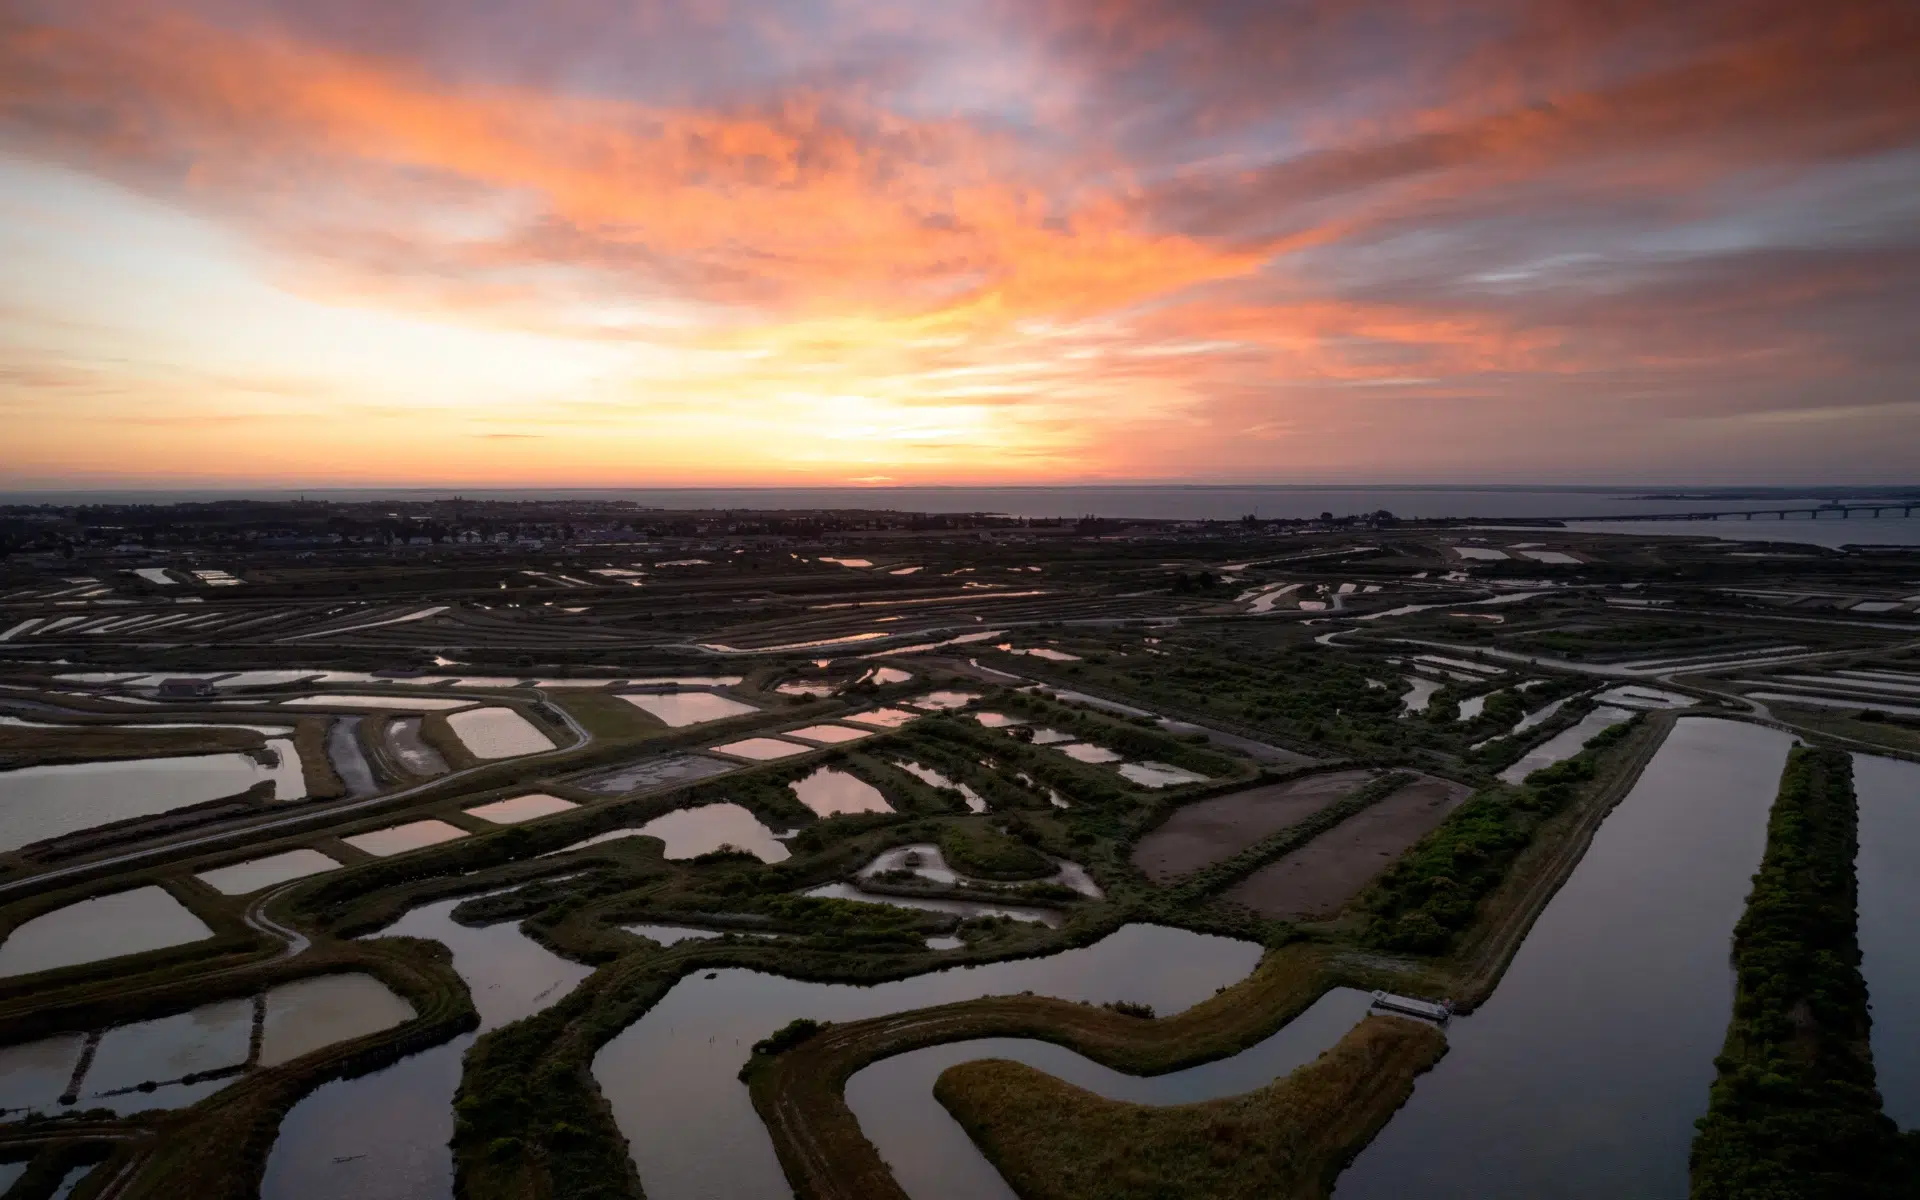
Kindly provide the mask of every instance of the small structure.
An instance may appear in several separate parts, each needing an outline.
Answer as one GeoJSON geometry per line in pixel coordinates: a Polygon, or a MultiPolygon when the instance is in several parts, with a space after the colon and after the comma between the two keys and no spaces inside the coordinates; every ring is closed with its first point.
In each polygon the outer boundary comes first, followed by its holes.
{"type": "Polygon", "coordinates": [[[209,680],[194,678],[169,678],[161,681],[157,690],[158,696],[164,699],[175,698],[195,698],[214,695],[214,688],[209,680]]]}
{"type": "Polygon", "coordinates": [[[1377,990],[1372,993],[1372,1007],[1399,1015],[1410,1016],[1440,1024],[1448,1023],[1452,1014],[1451,1002],[1446,1000],[1436,1003],[1377,990]]]}

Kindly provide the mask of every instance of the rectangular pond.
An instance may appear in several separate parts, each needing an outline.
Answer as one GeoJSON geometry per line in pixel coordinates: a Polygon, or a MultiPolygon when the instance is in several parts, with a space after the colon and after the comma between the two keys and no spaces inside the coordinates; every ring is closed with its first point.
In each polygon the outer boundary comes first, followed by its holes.
{"type": "Polygon", "coordinates": [[[336,869],[342,864],[315,850],[303,848],[199,872],[196,877],[226,895],[243,895],[277,884],[336,869]]]}
{"type": "Polygon", "coordinates": [[[270,738],[265,749],[276,760],[269,766],[242,752],[38,766],[0,772],[0,852],[110,823],[160,814],[244,792],[260,782],[272,783],[277,800],[302,799],[306,794],[305,778],[291,738],[270,738]]]}
{"type": "Polygon", "coordinates": [[[214,932],[162,887],[148,886],[79,901],[31,918],[15,928],[0,945],[0,977],[9,977],[155,950],[211,938],[214,932]]]}
{"type": "Polygon", "coordinates": [[[457,737],[476,758],[487,760],[515,757],[554,750],[556,745],[549,737],[512,708],[488,707],[451,714],[446,719],[457,737]]]}
{"type": "Polygon", "coordinates": [[[677,728],[758,712],[753,705],[711,692],[685,692],[621,694],[622,700],[646,712],[670,727],[677,728]]]}
{"type": "Polygon", "coordinates": [[[348,836],[342,839],[348,844],[378,858],[418,849],[467,836],[466,831],[441,820],[427,819],[348,836]]]}

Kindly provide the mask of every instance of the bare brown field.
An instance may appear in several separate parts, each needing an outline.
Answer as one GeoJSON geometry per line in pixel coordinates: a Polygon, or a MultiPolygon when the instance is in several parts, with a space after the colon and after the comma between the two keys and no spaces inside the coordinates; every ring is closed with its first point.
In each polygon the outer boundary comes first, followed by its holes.
{"type": "Polygon", "coordinates": [[[1138,842],[1131,857],[1134,864],[1156,883],[1164,883],[1225,860],[1339,800],[1368,782],[1373,773],[1365,770],[1343,770],[1299,778],[1216,797],[1182,807],[1138,842]]]}
{"type": "Polygon", "coordinates": [[[1265,916],[1286,919],[1333,916],[1415,842],[1438,826],[1472,791],[1463,784],[1424,777],[1367,808],[1297,850],[1260,869],[1225,894],[1227,900],[1244,905],[1265,916]]]}

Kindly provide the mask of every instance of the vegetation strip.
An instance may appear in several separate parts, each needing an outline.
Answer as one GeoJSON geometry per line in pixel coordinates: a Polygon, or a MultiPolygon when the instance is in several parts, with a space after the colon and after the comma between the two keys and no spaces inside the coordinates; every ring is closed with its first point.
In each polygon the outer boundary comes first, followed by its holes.
{"type": "Polygon", "coordinates": [[[1024,1200],[1152,1200],[1172,1196],[1203,1196],[1219,1200],[1326,1197],[1337,1174],[1406,1100],[1418,1074],[1432,1066],[1446,1050],[1445,1036],[1435,1027],[1408,1019],[1379,1015],[1365,1019],[1319,1059],[1252,1093],[1193,1104],[1151,1107],[1106,1099],[1015,1061],[985,1060],[960,1064],[941,1073],[934,1092],[1024,1200]]]}
{"type": "Polygon", "coordinates": [[[1791,753],[1768,824],[1767,849],[1733,941],[1737,997],[1707,1115],[1701,1119],[1691,1155],[1691,1195],[1698,1200],[1865,1200],[1920,1195],[1920,1133],[1903,1136],[1881,1110],[1869,1045],[1871,1019],[1857,940],[1856,899],[1857,808],[1848,754],[1834,749],[1798,747],[1791,753]]]}

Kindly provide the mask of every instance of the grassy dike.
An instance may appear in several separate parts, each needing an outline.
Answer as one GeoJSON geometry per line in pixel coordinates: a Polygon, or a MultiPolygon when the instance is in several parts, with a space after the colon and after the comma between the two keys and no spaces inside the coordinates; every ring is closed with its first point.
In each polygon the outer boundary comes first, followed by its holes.
{"type": "Polygon", "coordinates": [[[1837,749],[1799,747],[1791,753],[1769,821],[1767,849],[1733,939],[1737,997],[1707,1115],[1701,1119],[1691,1155],[1691,1195],[1698,1200],[1867,1200],[1920,1195],[1920,1148],[1882,1114],[1869,1043],[1871,1021],[1857,938],[1856,899],[1857,805],[1851,782],[1851,757],[1837,749]]]}
{"type": "Polygon", "coordinates": [[[933,1092],[983,1149],[1019,1195],[1029,1200],[1154,1200],[1169,1196],[1204,1196],[1216,1200],[1315,1199],[1329,1195],[1336,1175],[1410,1096],[1416,1076],[1436,1063],[1446,1049],[1445,1035],[1436,1027],[1406,1019],[1379,1015],[1364,1020],[1319,1059],[1254,1092],[1191,1105],[1147,1106],[1107,1100],[1019,1063],[993,1059],[960,1064],[942,1073],[933,1092]]]}

